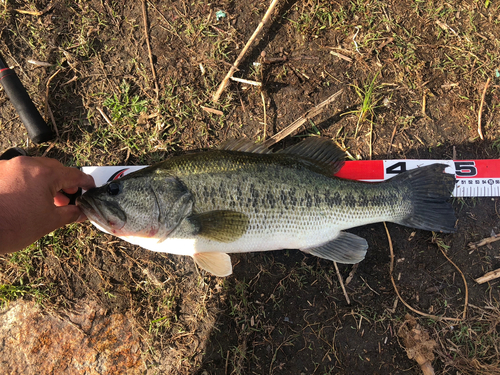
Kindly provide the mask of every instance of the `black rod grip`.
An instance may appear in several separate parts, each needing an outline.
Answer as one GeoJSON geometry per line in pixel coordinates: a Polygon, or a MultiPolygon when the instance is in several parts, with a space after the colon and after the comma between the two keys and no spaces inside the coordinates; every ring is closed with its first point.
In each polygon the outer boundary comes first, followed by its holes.
{"type": "Polygon", "coordinates": [[[41,143],[55,138],[53,133],[41,116],[18,77],[12,69],[8,68],[5,68],[0,70],[0,80],[5,92],[14,106],[22,122],[26,128],[30,139],[35,143],[41,143]]]}

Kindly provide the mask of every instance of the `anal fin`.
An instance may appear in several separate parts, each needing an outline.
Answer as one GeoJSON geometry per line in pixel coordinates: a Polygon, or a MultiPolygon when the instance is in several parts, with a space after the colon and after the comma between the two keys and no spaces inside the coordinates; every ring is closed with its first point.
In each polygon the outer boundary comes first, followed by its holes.
{"type": "Polygon", "coordinates": [[[339,236],[332,240],[320,246],[306,249],[301,249],[301,251],[326,259],[346,264],[354,264],[363,260],[367,252],[368,245],[365,239],[351,233],[345,232],[340,232],[339,236]]]}
{"type": "Polygon", "coordinates": [[[196,253],[193,255],[193,259],[199,267],[209,272],[218,277],[223,277],[228,276],[232,274],[232,265],[230,257],[228,254],[219,252],[204,252],[200,253],[196,253]]]}

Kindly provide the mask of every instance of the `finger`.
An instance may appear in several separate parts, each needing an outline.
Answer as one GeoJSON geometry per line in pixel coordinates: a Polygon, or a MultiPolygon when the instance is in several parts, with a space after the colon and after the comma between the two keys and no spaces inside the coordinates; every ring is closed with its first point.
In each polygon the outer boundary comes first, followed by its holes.
{"type": "Polygon", "coordinates": [[[61,227],[67,224],[72,223],[80,219],[82,213],[79,207],[72,205],[65,206],[59,207],[55,210],[55,217],[56,215],[55,224],[61,227]]]}
{"type": "Polygon", "coordinates": [[[63,189],[64,192],[71,195],[72,194],[76,194],[78,191],[79,187],[72,187],[74,188],[69,188],[63,189]]]}
{"type": "Polygon", "coordinates": [[[86,190],[95,187],[95,183],[93,177],[84,173],[79,170],[75,168],[65,167],[60,173],[57,180],[58,185],[57,190],[64,189],[62,190],[74,189],[80,187],[86,190]]]}
{"type": "Polygon", "coordinates": [[[86,174],[76,168],[66,167],[56,160],[51,158],[39,157],[26,157],[26,159],[21,159],[26,163],[40,166],[44,166],[50,170],[51,179],[56,184],[53,187],[56,191],[76,188],[81,187],[87,190],[96,186],[92,176],[86,174]]]}
{"type": "Polygon", "coordinates": [[[57,192],[55,197],[54,198],[54,204],[59,207],[68,205],[70,201],[70,198],[69,198],[60,192],[57,192]]]}
{"type": "Polygon", "coordinates": [[[79,217],[76,221],[77,222],[85,222],[87,220],[87,216],[83,213],[81,213],[79,217]]]}

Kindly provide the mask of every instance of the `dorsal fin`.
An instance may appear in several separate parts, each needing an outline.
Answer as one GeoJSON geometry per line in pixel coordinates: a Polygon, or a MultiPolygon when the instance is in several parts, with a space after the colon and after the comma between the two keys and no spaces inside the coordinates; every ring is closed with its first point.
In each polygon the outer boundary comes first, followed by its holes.
{"type": "Polygon", "coordinates": [[[219,145],[218,149],[223,150],[237,151],[242,152],[262,154],[270,154],[273,152],[267,148],[264,144],[257,144],[250,140],[243,138],[239,139],[231,139],[224,142],[219,145]]]}
{"type": "Polygon", "coordinates": [[[321,137],[310,137],[297,144],[280,151],[278,152],[281,153],[296,155],[302,158],[313,162],[328,175],[337,173],[343,166],[345,157],[345,153],[341,150],[329,139],[321,137]]]}

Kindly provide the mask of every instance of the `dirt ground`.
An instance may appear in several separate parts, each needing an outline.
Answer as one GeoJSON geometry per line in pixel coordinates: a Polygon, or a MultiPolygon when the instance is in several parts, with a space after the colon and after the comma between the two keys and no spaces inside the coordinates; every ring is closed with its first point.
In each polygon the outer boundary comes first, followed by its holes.
{"type": "MultiPolygon", "coordinates": [[[[211,97],[265,13],[268,1],[146,1],[151,60],[148,50],[142,2],[54,1],[0,2],[0,51],[7,63],[15,69],[42,114],[59,134],[55,141],[39,145],[28,142],[26,132],[4,93],[0,89],[0,150],[19,145],[33,156],[51,156],[70,166],[148,164],[191,150],[212,148],[228,138],[247,137],[258,142],[272,136],[337,91],[344,91],[326,110],[272,148],[281,149],[310,134],[331,137],[355,159],[496,159],[500,151],[499,104],[500,13],[498,4],[488,1],[318,1],[310,0],[281,1],[234,76],[263,83],[261,88],[231,81],[217,104],[211,97]],[[484,141],[479,138],[477,127],[480,112],[484,141]],[[222,116],[202,110],[202,105],[221,111],[222,116]],[[489,78],[482,109],[480,99],[489,78]]],[[[409,312],[436,343],[431,363],[438,374],[500,374],[500,281],[478,285],[474,279],[500,267],[498,242],[472,250],[467,244],[500,233],[498,197],[454,199],[458,233],[444,235],[387,224],[395,254],[393,275],[398,292],[410,307],[426,314],[456,320],[437,320],[413,312],[399,300],[391,280],[389,242],[383,223],[349,230],[368,240],[369,252],[359,266],[338,265],[351,303],[346,301],[333,263],[293,250],[233,255],[234,275],[221,279],[197,271],[191,259],[146,251],[100,232],[89,224],[74,224],[48,235],[24,251],[0,258],[0,299],[5,302],[19,298],[38,300],[47,311],[63,311],[84,301],[93,301],[107,311],[126,313],[143,341],[142,356],[152,374],[421,374],[420,366],[406,354],[405,339],[397,336],[409,312]]]]}

